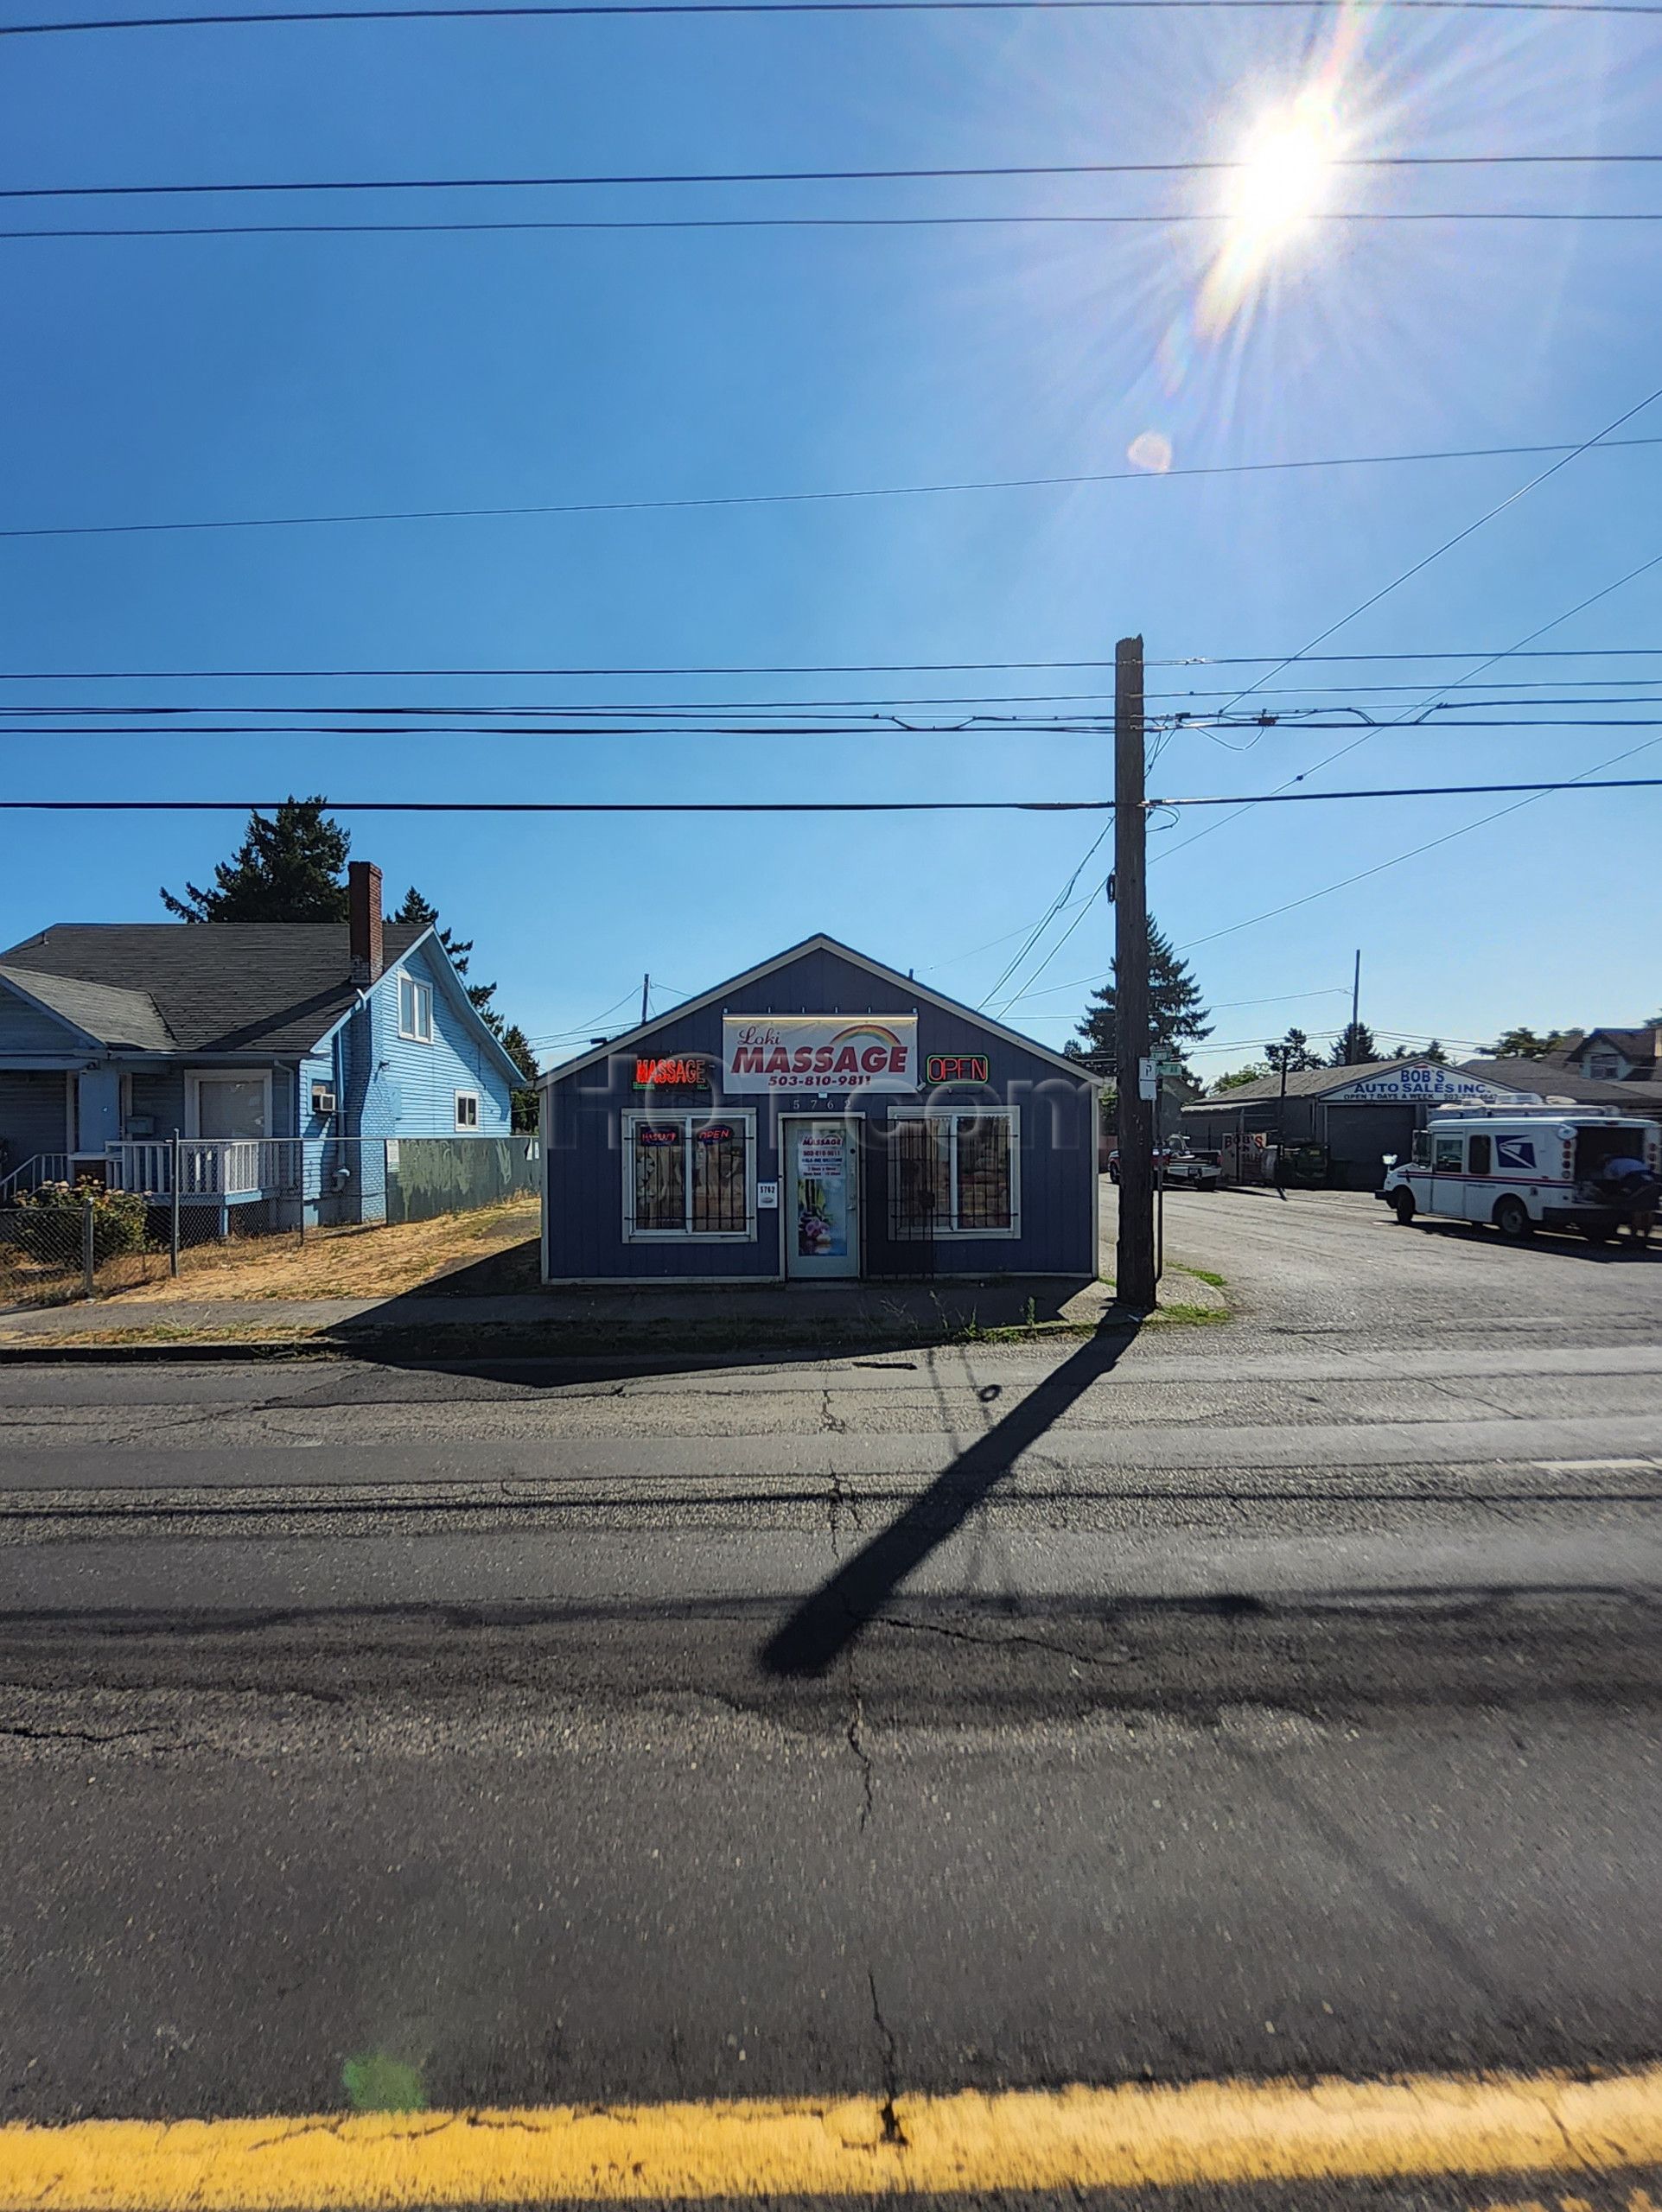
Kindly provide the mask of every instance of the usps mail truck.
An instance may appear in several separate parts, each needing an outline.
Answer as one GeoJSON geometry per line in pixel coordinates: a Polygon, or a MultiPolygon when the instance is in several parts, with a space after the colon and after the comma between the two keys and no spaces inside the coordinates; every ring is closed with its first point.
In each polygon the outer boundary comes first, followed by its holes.
{"type": "Polygon", "coordinates": [[[1576,1229],[1596,1243],[1609,1243],[1625,1225],[1639,1243],[1646,1242],[1662,1193],[1662,1124],[1611,1109],[1593,1109],[1545,1105],[1477,1111],[1461,1106],[1433,1110],[1407,1161],[1390,1160],[1379,1195],[1405,1225],[1422,1214],[1492,1224],[1505,1236],[1521,1239],[1539,1229],[1576,1229]]]}

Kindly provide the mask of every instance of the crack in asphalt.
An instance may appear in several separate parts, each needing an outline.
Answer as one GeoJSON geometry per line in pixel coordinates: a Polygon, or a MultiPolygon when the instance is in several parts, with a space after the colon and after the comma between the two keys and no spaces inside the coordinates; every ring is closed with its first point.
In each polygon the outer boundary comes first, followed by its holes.
{"type": "Polygon", "coordinates": [[[874,1624],[903,1631],[933,1635],[993,1649],[1014,1644],[1028,1646],[1083,1665],[1130,1664],[1136,1655],[1130,1651],[1093,1653],[1083,1651],[1019,1630],[997,1635],[982,1635],[968,1630],[882,1613],[874,1624]]]}
{"type": "Polygon", "coordinates": [[[907,2141],[896,2109],[896,2100],[901,2093],[898,2047],[895,2035],[885,2018],[879,2000],[874,1969],[868,1967],[868,1981],[873,2019],[878,2039],[880,2063],[884,2093],[880,2112],[882,2126],[882,2140],[885,2145],[905,2148],[907,2141]]]}

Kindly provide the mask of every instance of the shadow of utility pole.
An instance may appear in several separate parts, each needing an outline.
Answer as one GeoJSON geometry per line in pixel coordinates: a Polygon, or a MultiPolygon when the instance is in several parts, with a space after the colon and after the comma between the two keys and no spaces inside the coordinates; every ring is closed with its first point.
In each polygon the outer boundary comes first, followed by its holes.
{"type": "Polygon", "coordinates": [[[824,1674],[852,1644],[918,1566],[960,1528],[1025,1452],[1095,1382],[1111,1370],[1134,1340],[1138,1325],[1131,1323],[1094,1336],[982,1438],[965,1450],[906,1510],[801,1603],[764,1646],[760,1656],[763,1670],[776,1676],[808,1677],[824,1674]]]}

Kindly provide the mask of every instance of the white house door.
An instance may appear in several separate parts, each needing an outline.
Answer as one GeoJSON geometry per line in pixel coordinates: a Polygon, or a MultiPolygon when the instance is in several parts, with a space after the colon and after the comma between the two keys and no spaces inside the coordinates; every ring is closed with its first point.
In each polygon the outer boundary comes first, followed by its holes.
{"type": "Polygon", "coordinates": [[[811,1279],[859,1276],[860,1269],[858,1153],[855,1127],[841,1119],[799,1119],[786,1122],[788,1179],[785,1227],[786,1275],[811,1279]]]}
{"type": "Polygon", "coordinates": [[[102,1154],[109,1143],[120,1141],[122,1135],[121,1111],[121,1077],[119,1071],[102,1071],[79,1075],[76,1088],[77,1125],[76,1150],[82,1154],[102,1154]]]}

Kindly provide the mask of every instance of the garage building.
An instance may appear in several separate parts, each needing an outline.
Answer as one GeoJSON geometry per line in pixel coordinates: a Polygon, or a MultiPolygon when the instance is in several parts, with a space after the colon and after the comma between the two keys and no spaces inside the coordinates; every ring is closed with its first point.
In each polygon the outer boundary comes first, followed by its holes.
{"type": "Polygon", "coordinates": [[[1226,1178],[1240,1181],[1261,1180],[1261,1162],[1270,1146],[1318,1144],[1328,1152],[1328,1181],[1340,1188],[1378,1189],[1385,1154],[1408,1155],[1413,1137],[1433,1108],[1453,1103],[1506,1105],[1538,1103],[1535,1096],[1457,1068],[1410,1059],[1289,1071],[1284,1081],[1275,1074],[1195,1102],[1182,1109],[1183,1128],[1193,1147],[1220,1152],[1226,1178]]]}

